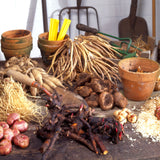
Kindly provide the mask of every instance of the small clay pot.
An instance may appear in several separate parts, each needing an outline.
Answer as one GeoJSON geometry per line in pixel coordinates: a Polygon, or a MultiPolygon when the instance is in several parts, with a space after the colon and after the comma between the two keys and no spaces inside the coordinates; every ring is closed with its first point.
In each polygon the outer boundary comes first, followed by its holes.
{"type": "Polygon", "coordinates": [[[7,60],[13,56],[20,57],[25,56],[29,57],[32,49],[32,39],[31,32],[27,30],[11,30],[4,32],[1,36],[1,49],[4,54],[4,55],[6,59],[7,60]]]}
{"type": "Polygon", "coordinates": [[[129,58],[121,60],[120,61],[118,64],[119,70],[119,74],[121,78],[125,97],[131,100],[140,101],[147,100],[151,95],[154,89],[155,83],[159,74],[160,69],[159,68],[159,64],[151,59],[136,57],[132,58],[129,58]],[[143,72],[137,72],[138,67],[140,67],[141,68],[143,72]]]}
{"type": "Polygon", "coordinates": [[[47,32],[43,32],[45,33],[41,33],[38,37],[38,46],[41,52],[43,62],[48,65],[51,63],[52,58],[50,56],[54,54],[60,46],[61,47],[69,38],[69,37],[67,34],[64,39],[65,40],[55,41],[49,41],[48,39],[48,35],[49,33],[47,32]]]}
{"type": "Polygon", "coordinates": [[[28,57],[30,56],[30,53],[32,49],[32,45],[29,46],[24,48],[16,49],[11,50],[13,49],[7,49],[2,47],[1,49],[4,54],[4,55],[6,59],[7,60],[12,57],[14,56],[19,57],[25,56],[28,57]]]}
{"type": "Polygon", "coordinates": [[[31,33],[30,31],[21,29],[22,30],[12,30],[4,32],[1,36],[1,40],[4,42],[9,43],[14,43],[14,44],[18,43],[22,43],[26,42],[31,39],[31,33]]]}

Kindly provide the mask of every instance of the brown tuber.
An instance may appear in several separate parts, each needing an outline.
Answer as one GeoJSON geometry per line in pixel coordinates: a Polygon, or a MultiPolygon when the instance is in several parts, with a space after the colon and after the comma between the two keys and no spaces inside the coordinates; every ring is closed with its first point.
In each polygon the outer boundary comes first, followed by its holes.
{"type": "Polygon", "coordinates": [[[100,93],[106,91],[108,92],[111,88],[111,82],[108,80],[102,80],[98,78],[93,78],[91,81],[91,85],[94,92],[100,93]]]}
{"type": "Polygon", "coordinates": [[[76,88],[78,94],[83,97],[88,97],[93,91],[90,87],[86,86],[81,86],[76,88]]]}
{"type": "Polygon", "coordinates": [[[99,96],[99,103],[102,110],[108,110],[112,108],[114,103],[114,100],[113,95],[108,92],[102,92],[99,96]]]}
{"type": "Polygon", "coordinates": [[[117,91],[116,92],[115,91],[113,95],[114,97],[114,101],[115,105],[121,108],[125,108],[127,106],[128,102],[127,98],[121,93],[122,92],[117,91]]]}
{"type": "Polygon", "coordinates": [[[83,73],[78,74],[76,78],[77,86],[81,86],[85,84],[85,83],[90,81],[91,79],[91,75],[87,73],[83,72],[83,73]]]}
{"type": "Polygon", "coordinates": [[[90,96],[85,98],[86,101],[88,105],[89,106],[93,108],[97,107],[98,105],[98,95],[94,92],[92,92],[90,96]]]}

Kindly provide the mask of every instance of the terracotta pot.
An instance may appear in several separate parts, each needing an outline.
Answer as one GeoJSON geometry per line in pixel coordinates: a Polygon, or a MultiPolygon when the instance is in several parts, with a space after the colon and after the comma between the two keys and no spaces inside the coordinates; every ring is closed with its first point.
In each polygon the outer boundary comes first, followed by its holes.
{"type": "Polygon", "coordinates": [[[51,63],[52,58],[50,56],[54,54],[57,50],[58,48],[62,46],[64,42],[66,42],[69,38],[69,37],[67,34],[64,39],[65,40],[55,41],[49,41],[48,38],[48,34],[50,33],[46,32],[41,34],[38,36],[38,46],[41,52],[42,58],[44,63],[48,65],[51,63]]]}
{"type": "Polygon", "coordinates": [[[156,62],[152,60],[145,58],[135,57],[133,58],[129,58],[121,60],[120,61],[118,64],[119,70],[119,74],[122,80],[123,90],[124,90],[124,94],[127,98],[131,100],[140,101],[147,100],[151,95],[154,89],[155,83],[159,74],[160,69],[159,68],[159,64],[156,62]],[[143,71],[142,73],[138,72],[136,72],[139,66],[143,71]]]}
{"type": "Polygon", "coordinates": [[[32,45],[32,38],[29,39],[29,40],[23,43],[13,43],[5,42],[1,40],[1,45],[3,48],[10,49],[19,49],[27,47],[32,45]]]}
{"type": "Polygon", "coordinates": [[[18,49],[12,49],[14,50],[11,49],[1,48],[2,52],[3,52],[6,59],[7,60],[12,57],[14,56],[19,57],[25,56],[29,57],[30,55],[30,53],[32,49],[32,45],[29,46],[24,48],[18,49]]]}
{"type": "Polygon", "coordinates": [[[17,44],[15,43],[22,43],[26,42],[31,39],[31,32],[27,30],[12,30],[4,32],[1,36],[1,40],[4,42],[17,44]]]}
{"type": "Polygon", "coordinates": [[[4,32],[1,36],[1,49],[4,54],[4,55],[6,59],[7,60],[13,56],[20,57],[25,56],[29,57],[32,49],[32,39],[31,32],[27,30],[11,30],[4,32]]]}

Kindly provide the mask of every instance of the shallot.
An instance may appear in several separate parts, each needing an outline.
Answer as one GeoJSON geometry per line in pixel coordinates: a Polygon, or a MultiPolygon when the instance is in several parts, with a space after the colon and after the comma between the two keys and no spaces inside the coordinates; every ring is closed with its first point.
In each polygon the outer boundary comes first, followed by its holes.
{"type": "Polygon", "coordinates": [[[10,140],[11,142],[14,136],[13,130],[9,128],[7,129],[5,129],[4,132],[4,138],[10,140]]]}
{"type": "Polygon", "coordinates": [[[18,113],[12,113],[8,115],[7,119],[7,123],[10,125],[12,125],[15,121],[20,119],[20,114],[18,113]]]}
{"type": "Polygon", "coordinates": [[[1,127],[2,125],[3,129],[8,129],[9,127],[9,126],[5,121],[1,121],[0,124],[1,127]]]}
{"type": "Polygon", "coordinates": [[[0,139],[2,139],[3,138],[4,130],[2,126],[0,126],[0,139]]]}
{"type": "Polygon", "coordinates": [[[3,139],[0,143],[0,155],[8,155],[12,150],[12,146],[11,141],[7,139],[3,139]]]}
{"type": "Polygon", "coordinates": [[[29,146],[29,137],[27,135],[21,134],[19,134],[13,138],[13,140],[14,144],[20,147],[21,148],[25,148],[29,146]]]}
{"type": "Polygon", "coordinates": [[[18,120],[16,121],[15,121],[13,125],[13,129],[16,128],[21,132],[25,132],[28,128],[28,123],[26,121],[22,120],[18,120]]]}

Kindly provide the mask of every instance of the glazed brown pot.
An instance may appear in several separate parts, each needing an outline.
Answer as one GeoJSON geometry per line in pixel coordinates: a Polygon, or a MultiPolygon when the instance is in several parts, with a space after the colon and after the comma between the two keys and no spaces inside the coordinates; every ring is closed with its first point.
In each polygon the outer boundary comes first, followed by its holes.
{"type": "Polygon", "coordinates": [[[27,30],[22,30],[23,29],[19,30],[12,30],[4,32],[1,36],[1,49],[4,54],[4,55],[6,59],[7,60],[13,56],[20,57],[25,56],[29,57],[32,49],[32,39],[31,32],[27,30]]]}
{"type": "Polygon", "coordinates": [[[69,38],[69,37],[67,34],[64,39],[65,40],[55,41],[49,41],[48,39],[48,35],[49,33],[47,32],[43,32],[45,33],[41,33],[38,37],[38,46],[41,52],[42,58],[44,63],[48,65],[51,63],[52,58],[50,56],[54,54],[57,50],[58,48],[62,46],[64,42],[66,42],[69,38]]]}
{"type": "Polygon", "coordinates": [[[119,74],[121,78],[124,92],[124,94],[127,98],[131,100],[140,101],[147,100],[151,95],[154,89],[155,83],[159,74],[160,69],[159,68],[159,64],[156,62],[152,60],[145,58],[136,57],[132,58],[129,58],[121,60],[120,61],[118,64],[119,70],[119,74]],[[140,67],[141,68],[143,72],[137,72],[138,67],[140,67]]]}

